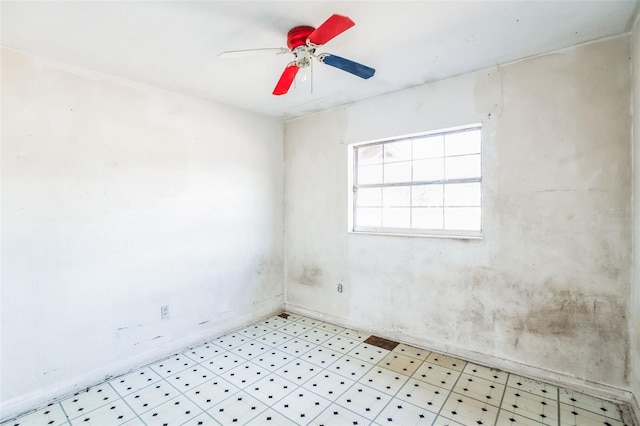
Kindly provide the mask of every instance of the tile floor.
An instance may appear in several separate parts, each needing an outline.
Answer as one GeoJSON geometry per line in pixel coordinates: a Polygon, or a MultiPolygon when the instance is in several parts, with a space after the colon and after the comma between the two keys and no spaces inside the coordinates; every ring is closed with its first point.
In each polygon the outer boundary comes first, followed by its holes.
{"type": "Polygon", "coordinates": [[[626,424],[617,405],[607,401],[425,350],[401,344],[390,350],[364,342],[370,335],[290,313],[287,318],[275,316],[111,380],[19,418],[4,422],[0,426],[55,425],[340,425],[583,425],[621,426],[626,424]]]}

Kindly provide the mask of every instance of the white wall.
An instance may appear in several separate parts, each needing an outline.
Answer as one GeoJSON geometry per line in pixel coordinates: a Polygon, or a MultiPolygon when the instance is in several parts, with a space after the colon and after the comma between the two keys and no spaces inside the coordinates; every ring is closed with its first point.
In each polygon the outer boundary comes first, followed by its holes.
{"type": "Polygon", "coordinates": [[[606,392],[629,388],[628,305],[631,239],[630,200],[630,104],[629,37],[623,36],[367,100],[286,123],[285,153],[286,307],[294,311],[319,313],[326,318],[435,349],[554,380],[571,381],[590,387],[592,382],[609,385],[606,392]],[[347,234],[347,150],[350,143],[466,124],[483,121],[483,183],[484,239],[480,241],[347,234]],[[340,282],[345,287],[342,295],[335,289],[340,282]]]}
{"type": "Polygon", "coordinates": [[[638,422],[640,422],[640,407],[638,403],[640,399],[640,20],[637,20],[632,32],[633,106],[633,143],[632,147],[633,155],[633,206],[632,210],[634,223],[633,240],[633,276],[629,311],[630,331],[630,349],[631,357],[630,376],[631,388],[635,397],[634,403],[638,422]]]}
{"type": "Polygon", "coordinates": [[[2,49],[2,373],[2,418],[34,406],[42,401],[166,355],[199,341],[277,311],[283,303],[283,126],[281,122],[205,101],[44,60],[15,51],[2,49]],[[171,319],[160,320],[160,305],[169,305],[171,319]]]}

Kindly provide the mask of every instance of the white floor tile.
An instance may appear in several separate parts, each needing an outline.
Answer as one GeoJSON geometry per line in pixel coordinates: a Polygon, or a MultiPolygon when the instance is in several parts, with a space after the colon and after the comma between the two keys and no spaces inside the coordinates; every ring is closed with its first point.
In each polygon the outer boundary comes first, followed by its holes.
{"type": "Polygon", "coordinates": [[[302,384],[312,377],[316,375],[321,368],[316,365],[300,359],[296,359],[283,367],[275,371],[277,374],[298,385],[302,384]]]}
{"type": "Polygon", "coordinates": [[[343,336],[337,335],[323,342],[323,346],[327,347],[335,351],[343,353],[347,353],[359,346],[360,342],[356,340],[343,336]]]}
{"type": "Polygon", "coordinates": [[[564,404],[590,411],[590,412],[608,417],[614,419],[621,419],[621,414],[619,409],[614,403],[595,397],[565,389],[560,389],[559,395],[560,401],[564,404]]]}
{"type": "Polygon", "coordinates": [[[276,374],[271,374],[256,382],[246,389],[246,391],[259,400],[269,406],[283,398],[298,388],[297,384],[289,381],[276,374]]]}
{"type": "Polygon", "coordinates": [[[287,319],[290,321],[297,321],[305,318],[307,317],[298,314],[292,313],[287,312],[286,314],[287,316],[286,320],[287,319]]]}
{"type": "Polygon", "coordinates": [[[508,373],[500,370],[471,363],[467,363],[463,371],[465,373],[480,377],[493,382],[501,384],[506,384],[508,376],[508,373]]]}
{"type": "Polygon", "coordinates": [[[137,415],[123,400],[116,400],[95,410],[83,413],[83,415],[71,421],[71,425],[88,425],[92,426],[115,425],[120,425],[138,418],[137,415]]]}
{"type": "Polygon", "coordinates": [[[51,425],[53,426],[68,425],[67,417],[63,411],[59,403],[51,404],[43,408],[14,420],[3,422],[1,426],[28,426],[51,425]]]}
{"type": "Polygon", "coordinates": [[[623,426],[623,422],[617,418],[620,413],[615,413],[615,417],[610,417],[596,413],[592,410],[561,403],[560,406],[560,426],[604,426],[623,426]]]}
{"type": "Polygon", "coordinates": [[[192,360],[185,355],[179,354],[155,363],[149,366],[154,372],[163,377],[167,377],[184,370],[197,364],[192,360]]]}
{"type": "Polygon", "coordinates": [[[212,340],[211,344],[212,343],[218,346],[223,349],[228,350],[232,349],[235,347],[242,345],[247,342],[251,340],[251,338],[241,333],[232,333],[221,337],[217,339],[212,340]]]}
{"type": "Polygon", "coordinates": [[[463,373],[458,380],[453,390],[455,392],[468,397],[491,404],[495,406],[500,406],[505,389],[504,385],[484,379],[484,378],[463,373]]]}
{"type": "Polygon", "coordinates": [[[324,322],[317,325],[316,328],[326,331],[330,333],[338,334],[341,333],[346,330],[344,327],[338,326],[330,323],[324,322]]]}
{"type": "Polygon", "coordinates": [[[202,366],[196,365],[166,378],[166,381],[175,387],[181,392],[185,392],[188,390],[214,378],[216,374],[202,366]]]}
{"type": "Polygon", "coordinates": [[[470,425],[493,425],[497,418],[499,408],[458,394],[452,393],[441,410],[441,415],[463,424],[470,425]]]}
{"type": "Polygon", "coordinates": [[[302,335],[308,332],[311,327],[305,324],[296,322],[291,322],[279,328],[278,327],[278,331],[295,337],[302,335]]]}
{"type": "Polygon", "coordinates": [[[537,421],[539,424],[554,425],[558,425],[558,402],[554,399],[547,398],[544,394],[540,396],[509,387],[507,387],[502,401],[502,410],[537,421]]]}
{"type": "Polygon", "coordinates": [[[436,418],[438,414],[414,405],[398,399],[392,399],[375,420],[377,424],[382,425],[420,426],[425,425],[431,425],[436,418]]]}
{"type": "Polygon", "coordinates": [[[277,330],[274,330],[262,336],[256,340],[271,347],[276,347],[283,344],[288,341],[294,338],[293,336],[283,333],[277,330]]]}
{"type": "Polygon", "coordinates": [[[301,317],[296,321],[301,323],[312,327],[316,327],[322,323],[322,321],[307,317],[301,317]]]}
{"type": "Polygon", "coordinates": [[[214,357],[226,351],[226,350],[212,343],[208,343],[204,344],[190,349],[181,353],[196,362],[199,363],[214,357]]]}
{"type": "Polygon", "coordinates": [[[339,333],[339,335],[344,336],[351,339],[360,341],[364,341],[365,340],[371,336],[369,333],[362,332],[357,330],[349,329],[344,329],[343,331],[339,333]]]}
{"type": "Polygon", "coordinates": [[[320,367],[325,368],[331,365],[343,356],[343,354],[339,352],[319,346],[312,349],[304,353],[304,354],[299,357],[320,367]]]}
{"type": "Polygon", "coordinates": [[[120,399],[119,395],[113,389],[109,384],[105,383],[104,384],[90,388],[88,391],[77,393],[71,397],[61,401],[62,407],[70,420],[72,420],[96,409],[120,399]]]}
{"type": "Polygon", "coordinates": [[[342,396],[337,399],[336,403],[370,420],[374,420],[390,401],[393,398],[389,395],[359,383],[357,383],[346,391],[342,396]]]}
{"type": "Polygon", "coordinates": [[[356,426],[367,425],[371,424],[370,420],[355,413],[337,404],[332,404],[319,415],[309,424],[315,426],[353,425],[356,426]]]}
{"type": "Polygon", "coordinates": [[[235,368],[220,374],[220,376],[229,382],[242,389],[254,383],[269,374],[268,371],[251,362],[247,362],[235,368]]]}
{"type": "Polygon", "coordinates": [[[390,353],[390,351],[371,345],[364,343],[360,343],[348,353],[351,356],[373,364],[376,364],[390,353]]]}
{"type": "Polygon", "coordinates": [[[423,349],[408,345],[404,344],[400,344],[393,349],[393,352],[399,353],[405,355],[416,358],[422,360],[424,360],[432,353],[423,349]]]}
{"type": "Polygon", "coordinates": [[[270,371],[274,371],[284,366],[293,360],[295,356],[282,351],[273,348],[252,359],[252,362],[266,370],[270,371]]]}
{"type": "Polygon", "coordinates": [[[255,341],[251,341],[236,347],[228,351],[242,357],[245,359],[250,360],[266,352],[272,348],[269,346],[259,342],[255,341]]]}
{"type": "Polygon", "coordinates": [[[305,333],[298,336],[301,339],[309,342],[316,345],[319,345],[336,336],[336,334],[319,328],[311,329],[305,333]]]}
{"type": "Polygon", "coordinates": [[[258,325],[259,325],[270,328],[271,329],[277,329],[291,323],[292,322],[291,320],[282,318],[277,316],[274,316],[269,318],[258,323],[258,325]]]}
{"type": "Polygon", "coordinates": [[[250,421],[268,408],[265,404],[245,392],[240,392],[223,401],[207,411],[207,413],[222,425],[231,425],[236,424],[243,425],[250,421]]]}
{"type": "Polygon", "coordinates": [[[207,413],[203,413],[186,422],[181,426],[220,426],[220,424],[216,421],[207,413]]]}
{"type": "Polygon", "coordinates": [[[418,406],[423,407],[431,411],[437,411],[445,402],[450,392],[449,390],[441,388],[435,385],[411,378],[407,382],[397,393],[396,397],[418,406]]]}
{"type": "Polygon", "coordinates": [[[129,406],[138,413],[143,413],[156,407],[178,396],[179,395],[179,391],[165,381],[160,381],[123,397],[129,406]]]}
{"type": "Polygon", "coordinates": [[[558,400],[558,388],[555,386],[513,374],[510,374],[507,383],[508,387],[529,393],[555,400],[558,400]]]}
{"type": "Polygon", "coordinates": [[[385,369],[376,365],[364,375],[359,381],[360,382],[368,386],[394,396],[405,384],[408,381],[409,377],[390,370],[385,369]]]}
{"type": "Polygon", "coordinates": [[[375,365],[347,355],[341,358],[328,367],[328,370],[336,373],[353,380],[358,380],[374,367],[375,365]]]}
{"type": "Polygon", "coordinates": [[[304,383],[303,387],[323,397],[328,400],[333,401],[337,399],[340,396],[356,382],[344,377],[336,373],[331,372],[327,370],[323,370],[318,374],[304,383]]]}
{"type": "Polygon", "coordinates": [[[453,388],[461,374],[461,372],[426,362],[425,362],[413,373],[412,378],[414,378],[448,390],[453,388]]]}
{"type": "Polygon", "coordinates": [[[241,329],[236,332],[242,334],[251,338],[255,339],[264,335],[272,331],[273,328],[268,327],[257,324],[255,325],[251,325],[241,329]]]}
{"type": "Polygon", "coordinates": [[[466,366],[466,362],[462,360],[452,357],[432,352],[426,359],[427,362],[447,368],[458,371],[462,371],[466,366]]]}
{"type": "Polygon", "coordinates": [[[224,400],[240,392],[239,388],[220,377],[215,378],[217,379],[212,380],[186,392],[185,395],[199,406],[205,411],[211,409],[224,400]]]}
{"type": "Polygon", "coordinates": [[[227,371],[237,367],[245,363],[246,361],[245,359],[237,355],[230,352],[225,352],[200,364],[216,374],[221,374],[227,371]]]}
{"type": "Polygon", "coordinates": [[[412,357],[393,352],[391,352],[376,364],[385,368],[407,376],[412,376],[421,365],[422,365],[423,361],[412,357]]]}
{"type": "Polygon", "coordinates": [[[295,422],[272,409],[267,409],[246,424],[248,426],[298,426],[300,423],[295,422]]]}
{"type": "Polygon", "coordinates": [[[298,388],[296,391],[291,393],[273,405],[273,408],[286,417],[300,424],[307,424],[331,404],[329,401],[314,393],[303,388],[298,388]]]}
{"type": "MultiPolygon", "coordinates": [[[[509,412],[507,409],[502,409],[500,413],[497,421],[495,426],[540,426],[545,424],[539,420],[534,420],[513,412],[509,412]]],[[[558,425],[557,421],[553,425],[558,425]]]]}
{"type": "Polygon", "coordinates": [[[289,354],[295,357],[299,356],[303,354],[316,347],[316,345],[306,340],[294,338],[283,343],[275,348],[281,351],[289,354]]]}
{"type": "Polygon", "coordinates": [[[168,426],[181,425],[194,417],[199,416],[203,411],[185,396],[181,395],[168,401],[141,415],[140,418],[148,425],[155,425],[168,426]]]}
{"type": "Polygon", "coordinates": [[[116,391],[119,395],[124,396],[150,385],[162,379],[160,376],[148,367],[144,367],[126,375],[110,380],[109,383],[116,391]]]}

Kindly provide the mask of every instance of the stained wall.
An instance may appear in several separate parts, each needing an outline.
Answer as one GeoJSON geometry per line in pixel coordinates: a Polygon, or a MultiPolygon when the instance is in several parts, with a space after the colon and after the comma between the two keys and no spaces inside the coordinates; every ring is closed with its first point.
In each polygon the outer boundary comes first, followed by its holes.
{"type": "Polygon", "coordinates": [[[631,363],[628,332],[631,237],[630,90],[630,37],[621,36],[385,95],[287,122],[285,156],[286,308],[312,314],[433,349],[544,378],[588,386],[593,382],[628,389],[631,363]],[[351,143],[469,124],[483,123],[483,240],[472,240],[348,234],[347,152],[351,143]]]}

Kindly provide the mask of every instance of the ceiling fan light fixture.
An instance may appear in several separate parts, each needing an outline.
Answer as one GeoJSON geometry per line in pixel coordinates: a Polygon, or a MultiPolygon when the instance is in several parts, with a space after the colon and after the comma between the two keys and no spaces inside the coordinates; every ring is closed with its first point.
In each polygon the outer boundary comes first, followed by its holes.
{"type": "Polygon", "coordinates": [[[310,66],[311,62],[311,57],[314,52],[305,45],[296,47],[293,51],[295,58],[295,62],[298,67],[302,69],[310,66]]]}

